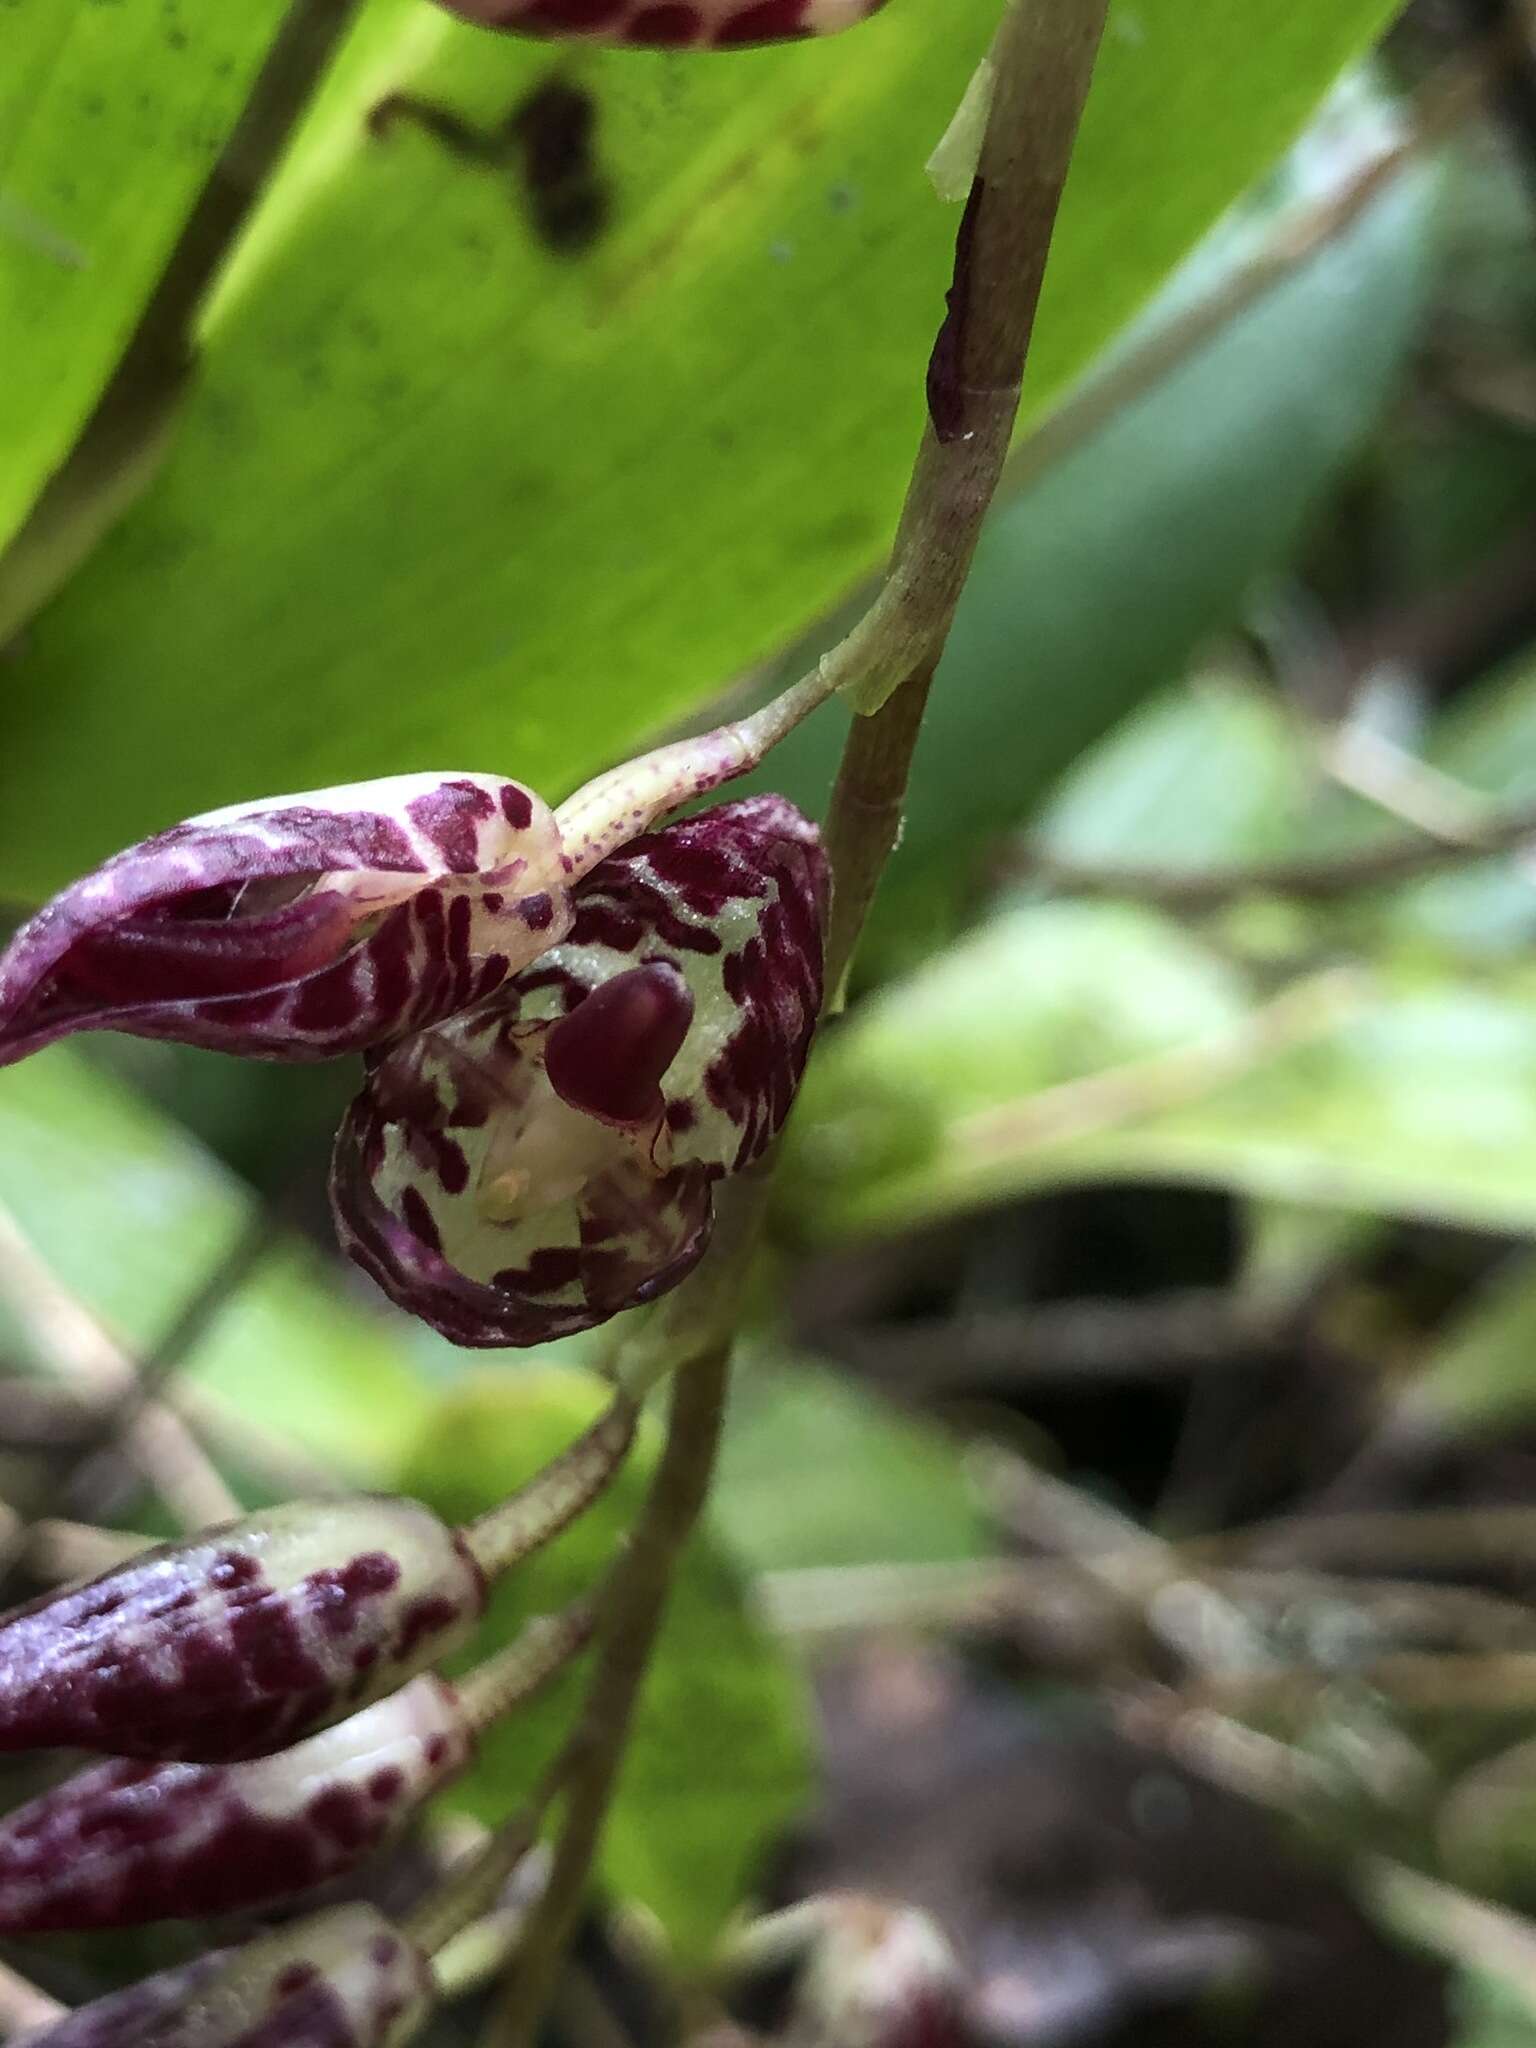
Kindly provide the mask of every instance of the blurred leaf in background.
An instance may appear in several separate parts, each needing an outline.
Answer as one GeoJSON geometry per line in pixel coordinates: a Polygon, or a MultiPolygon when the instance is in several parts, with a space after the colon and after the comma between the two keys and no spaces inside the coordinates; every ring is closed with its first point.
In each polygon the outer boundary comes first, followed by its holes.
{"type": "MultiPolygon", "coordinates": [[[[104,1322],[131,1354],[146,1355],[231,1252],[254,1215],[252,1197],[233,1176],[180,1129],[99,1072],[73,1048],[56,1048],[0,1076],[0,1200],[62,1283],[104,1322]]],[[[408,1354],[381,1319],[343,1297],[339,1269],[299,1243],[282,1240],[225,1304],[180,1367],[183,1384],[219,1404],[225,1447],[238,1460],[241,1417],[354,1484],[379,1485],[422,1425],[430,1397],[408,1354]]],[[[10,1352],[19,1333],[0,1304],[0,1328],[10,1352]]]]}

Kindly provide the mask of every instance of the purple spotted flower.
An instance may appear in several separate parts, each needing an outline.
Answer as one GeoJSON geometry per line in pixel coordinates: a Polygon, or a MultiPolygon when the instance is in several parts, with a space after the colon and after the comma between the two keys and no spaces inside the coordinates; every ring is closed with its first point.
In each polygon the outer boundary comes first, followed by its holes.
{"type": "Polygon", "coordinates": [[[180,824],[118,855],[58,896],[20,930],[0,960],[0,1067],[77,1030],[109,1029],[267,1058],[311,1061],[378,1044],[479,1001],[562,932],[569,915],[560,834],[548,806],[520,785],[494,776],[449,774],[408,776],[237,806],[180,824]]]}
{"type": "Polygon", "coordinates": [[[633,841],[595,866],[574,893],[574,919],[566,938],[480,1006],[383,1051],[341,1129],[333,1173],[333,1201],[344,1246],[393,1299],[462,1345],[530,1345],[592,1326],[673,1286],[700,1258],[711,1230],[712,1182],[757,1160],[786,1117],[806,1059],[822,996],[822,932],[829,878],[815,829],[787,800],[769,796],[722,805],[633,841]]]}
{"type": "Polygon", "coordinates": [[[652,47],[747,46],[805,38],[840,31],[875,13],[885,0],[442,0],[449,10],[467,20],[508,31],[558,38],[574,37],[652,47]]]}
{"type": "Polygon", "coordinates": [[[423,1674],[388,1697],[278,1753],[225,1764],[114,1759],[88,1767],[0,1819],[0,1933],[14,1934],[129,1926],[161,1919],[208,1916],[277,1905],[346,1873],[469,1764],[482,1731],[538,1694],[589,1641],[593,1605],[580,1601],[562,1613],[532,1621],[513,1642],[454,1683],[423,1674]]]}
{"type": "Polygon", "coordinates": [[[28,2048],[393,2048],[410,2039],[430,2006],[432,1990],[429,1962],[411,1940],[370,1905],[350,1904],[304,1919],[250,1944],[159,1975],[88,2005],[29,2037],[28,2048]]]}
{"type": "Polygon", "coordinates": [[[46,1598],[0,1625],[0,1751],[73,1745],[113,1755],[217,1762],[263,1754],[394,1689],[467,1633],[484,1606],[485,1581],[463,1537],[413,1501],[365,1498],[287,1504],[179,1544],[149,1550],[93,1582],[46,1598]]]}
{"type": "Polygon", "coordinates": [[[351,1868],[427,1797],[464,1768],[475,1738],[455,1689],[427,1674],[360,1713],[278,1754],[226,1765],[111,1760],[90,1767],[0,1820],[0,1930],[10,1934],[132,1925],[190,1915],[204,1917],[258,1907],[302,1893],[351,1868]]]}

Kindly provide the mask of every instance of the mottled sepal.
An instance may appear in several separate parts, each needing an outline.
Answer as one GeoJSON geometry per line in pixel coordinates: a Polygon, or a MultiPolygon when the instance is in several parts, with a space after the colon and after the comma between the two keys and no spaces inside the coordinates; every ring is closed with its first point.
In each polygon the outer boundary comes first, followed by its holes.
{"type": "Polygon", "coordinates": [[[121,853],[54,899],[19,931],[0,960],[0,1066],[78,1030],[108,1029],[260,1057],[304,1062],[373,1046],[479,1001],[562,933],[569,915],[558,829],[546,804],[518,784],[490,776],[448,774],[401,777],[240,806],[190,820],[121,853]]]}
{"type": "Polygon", "coordinates": [[[125,1926],[172,1918],[200,1918],[266,1906],[298,1896],[352,1868],[428,1797],[464,1769],[474,1749],[474,1734],[454,1688],[426,1674],[382,1701],[278,1754],[226,1765],[115,1760],[92,1766],[0,1820],[0,1931],[12,1934],[125,1926]]]}
{"type": "Polygon", "coordinates": [[[45,1599],[0,1625],[0,1750],[71,1746],[117,1756],[215,1762],[262,1755],[387,1693],[430,1664],[470,1629],[484,1605],[484,1580],[460,1536],[412,1501],[365,1498],[288,1504],[179,1544],[150,1550],[100,1579],[45,1599]]]}
{"type": "Polygon", "coordinates": [[[410,1940],[371,1906],[354,1903],[295,1923],[242,1948],[150,1979],[82,2008],[28,2039],[28,2048],[396,2048],[411,2037],[431,2004],[430,1965],[410,1940]]]}
{"type": "Polygon", "coordinates": [[[333,1173],[333,1201],[343,1245],[396,1302],[465,1346],[533,1345],[592,1326],[673,1286],[703,1254],[712,1218],[711,1182],[755,1162],[785,1120],[806,1059],[822,996],[822,929],[829,879],[814,827],[784,798],[764,797],[720,806],[636,840],[598,865],[576,889],[570,934],[479,1008],[402,1042],[377,1059],[341,1130],[333,1173]]]}
{"type": "Polygon", "coordinates": [[[468,21],[511,32],[555,38],[577,38],[647,47],[746,47],[840,32],[878,11],[884,0],[441,0],[449,11],[468,21]]]}

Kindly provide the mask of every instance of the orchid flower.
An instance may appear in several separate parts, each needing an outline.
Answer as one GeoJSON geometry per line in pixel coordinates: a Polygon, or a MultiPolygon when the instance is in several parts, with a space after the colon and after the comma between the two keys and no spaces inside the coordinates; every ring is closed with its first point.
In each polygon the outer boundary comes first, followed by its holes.
{"type": "Polygon", "coordinates": [[[629,843],[597,864],[575,891],[568,936],[478,1007],[411,1037],[378,1057],[339,1134],[332,1199],[344,1246],[394,1300],[465,1346],[530,1345],[586,1328],[666,1290],[698,1261],[711,1234],[713,1182],[753,1164],[785,1120],[806,1058],[822,995],[822,932],[829,876],[814,827],[784,798],[763,797],[718,806],[629,843]]]}

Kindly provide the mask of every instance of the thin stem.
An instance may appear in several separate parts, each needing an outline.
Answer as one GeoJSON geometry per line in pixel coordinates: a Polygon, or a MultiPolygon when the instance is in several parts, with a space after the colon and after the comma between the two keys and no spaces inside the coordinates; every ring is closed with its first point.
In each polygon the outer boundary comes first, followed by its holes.
{"type": "Polygon", "coordinates": [[[637,1420],[636,1403],[626,1394],[620,1394],[581,1437],[514,1495],[474,1521],[462,1532],[467,1548],[486,1577],[492,1580],[552,1539],[595,1500],[613,1479],[632,1443],[637,1420]]]}
{"type": "Polygon", "coordinates": [[[606,1590],[599,1657],[572,1745],[577,1761],[548,1884],[531,1916],[519,1957],[510,1973],[487,2039],[503,2048],[519,2048],[534,2038],[575,1928],[637,1702],[671,1588],[675,1566],[707,1497],[722,1422],[730,1349],[728,1337],[678,1371],[673,1388],[667,1440],[645,1507],[606,1590]]]}
{"type": "Polygon", "coordinates": [[[517,1706],[525,1704],[551,1682],[591,1640],[595,1623],[595,1603],[580,1600],[558,1614],[532,1619],[508,1646],[455,1681],[455,1689],[470,1725],[478,1735],[517,1706]]]}
{"type": "Polygon", "coordinates": [[[1108,0],[1075,0],[1075,5],[1013,5],[995,44],[996,84],[975,180],[960,231],[948,312],[928,370],[930,425],[920,448],[885,586],[845,645],[863,655],[860,707],[875,714],[855,724],[844,752],[825,834],[836,884],[828,956],[828,986],[839,992],[887,860],[898,838],[905,793],[927,696],[972,561],[980,530],[1006,462],[1052,233],[1107,12],[1108,0]]]}
{"type": "Polygon", "coordinates": [[[1446,868],[1518,853],[1536,838],[1536,805],[1524,805],[1475,828],[1456,840],[1406,836],[1333,855],[1310,855],[1239,866],[1188,870],[1081,864],[1057,857],[1044,847],[1026,850],[1019,864],[1023,873],[1069,895],[1126,896],[1185,913],[1212,910],[1246,895],[1273,894],[1318,902],[1414,879],[1446,868]]]}
{"type": "MultiPolygon", "coordinates": [[[[1059,0],[1052,6],[1013,5],[993,50],[998,75],[976,178],[958,240],[954,284],[929,373],[930,429],[921,444],[887,579],[865,618],[806,678],[756,717],[656,753],[579,791],[558,815],[572,868],[581,873],[664,810],[741,772],[836,689],[858,687],[857,708],[873,715],[856,726],[833,799],[826,837],[842,902],[829,934],[829,985],[839,986],[894,837],[926,693],[967,575],[982,521],[1006,458],[1050,239],[1109,0],[1059,0]]],[[[497,2048],[527,2048],[545,2012],[576,1922],[676,1563],[706,1497],[721,1425],[739,1282],[752,1243],[754,1218],[740,1234],[724,1286],[710,1258],[673,1301],[684,1318],[705,1289],[706,1312],[675,1376],[667,1443],[642,1516],[606,1590],[597,1661],[574,1742],[578,1753],[553,1866],[487,2038],[497,2048]]],[[[760,1212],[763,1186],[741,1193],[760,1212]]]]}

